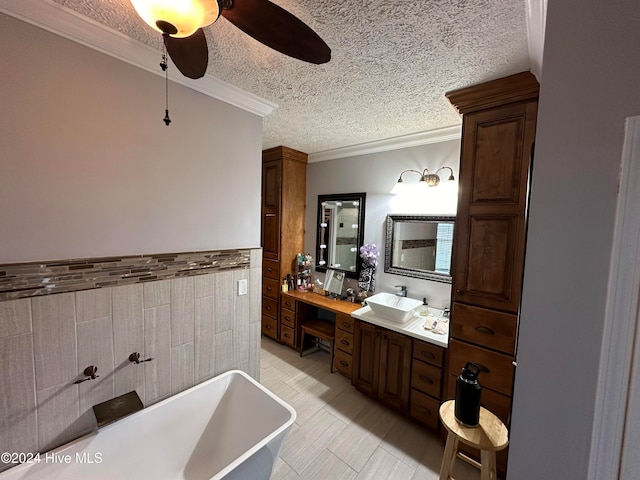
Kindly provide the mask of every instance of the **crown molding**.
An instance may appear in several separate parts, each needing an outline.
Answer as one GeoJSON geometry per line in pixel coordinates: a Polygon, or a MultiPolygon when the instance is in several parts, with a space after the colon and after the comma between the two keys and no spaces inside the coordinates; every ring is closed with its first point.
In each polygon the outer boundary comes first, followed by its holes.
{"type": "MultiPolygon", "coordinates": [[[[0,7],[1,12],[130,64],[157,75],[164,77],[164,73],[158,67],[159,52],[151,47],[128,37],[123,34],[79,14],[68,8],[49,0],[2,0],[0,7]]],[[[195,81],[179,75],[170,80],[174,82],[262,117],[271,113],[277,108],[276,104],[208,75],[195,81]]]]}
{"type": "Polygon", "coordinates": [[[451,140],[457,140],[461,139],[462,125],[446,127],[392,138],[382,140],[343,147],[316,152],[309,155],[309,163],[318,162],[342,158],[388,151],[451,140]]]}

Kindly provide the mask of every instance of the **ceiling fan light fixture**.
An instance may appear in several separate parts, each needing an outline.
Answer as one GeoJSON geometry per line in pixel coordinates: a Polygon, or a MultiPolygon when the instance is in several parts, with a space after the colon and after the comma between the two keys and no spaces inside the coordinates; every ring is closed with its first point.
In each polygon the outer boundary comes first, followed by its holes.
{"type": "Polygon", "coordinates": [[[191,36],[196,30],[214,23],[220,17],[221,7],[220,0],[130,0],[139,16],[150,26],[161,33],[167,33],[176,38],[183,38],[191,36]],[[177,33],[166,32],[166,27],[160,27],[167,24],[174,26],[177,33]]]}

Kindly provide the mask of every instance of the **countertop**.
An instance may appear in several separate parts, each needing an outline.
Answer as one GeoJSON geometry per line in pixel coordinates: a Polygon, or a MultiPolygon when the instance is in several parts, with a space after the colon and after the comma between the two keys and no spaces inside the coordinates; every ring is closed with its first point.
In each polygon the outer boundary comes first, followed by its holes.
{"type": "Polygon", "coordinates": [[[403,324],[394,323],[373,314],[369,306],[365,306],[351,313],[352,316],[358,319],[408,336],[442,347],[447,348],[448,344],[448,328],[446,334],[436,334],[429,330],[426,330],[423,326],[427,317],[422,317],[415,315],[414,318],[403,324]]]}
{"type": "Polygon", "coordinates": [[[289,297],[299,301],[320,307],[337,313],[341,313],[349,315],[355,310],[361,308],[360,303],[349,302],[335,299],[311,292],[305,291],[298,291],[294,290],[292,291],[282,292],[281,295],[289,297]]]}

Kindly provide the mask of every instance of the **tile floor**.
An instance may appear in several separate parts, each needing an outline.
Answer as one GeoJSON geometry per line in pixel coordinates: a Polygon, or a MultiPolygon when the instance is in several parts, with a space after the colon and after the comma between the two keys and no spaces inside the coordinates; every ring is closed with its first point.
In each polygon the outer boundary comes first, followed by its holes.
{"type": "MultiPolygon", "coordinates": [[[[444,446],[436,435],[356,391],[351,385],[349,380],[337,373],[329,374],[329,354],[324,352],[313,353],[301,358],[298,353],[267,338],[262,338],[261,383],[295,408],[297,418],[285,441],[271,480],[307,479],[332,480],[372,479],[391,480],[437,480],[444,446]]],[[[475,480],[480,478],[479,470],[458,459],[455,474],[456,480],[475,480]]]]}

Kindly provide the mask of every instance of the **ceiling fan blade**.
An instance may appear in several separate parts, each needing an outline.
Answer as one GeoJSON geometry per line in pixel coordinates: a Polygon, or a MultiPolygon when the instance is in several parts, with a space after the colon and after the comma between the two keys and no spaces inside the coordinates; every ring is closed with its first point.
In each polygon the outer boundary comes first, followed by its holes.
{"type": "Polygon", "coordinates": [[[308,26],[292,14],[275,4],[267,0],[233,0],[232,7],[222,9],[221,15],[241,30],[263,44],[286,55],[311,63],[320,64],[328,62],[331,57],[331,51],[327,44],[308,26]]]}
{"type": "Polygon", "coordinates": [[[205,35],[203,29],[199,28],[193,35],[183,38],[175,38],[163,33],[163,39],[169,55],[176,66],[181,73],[188,78],[197,79],[203,77],[206,71],[208,63],[208,49],[205,35]]]}

